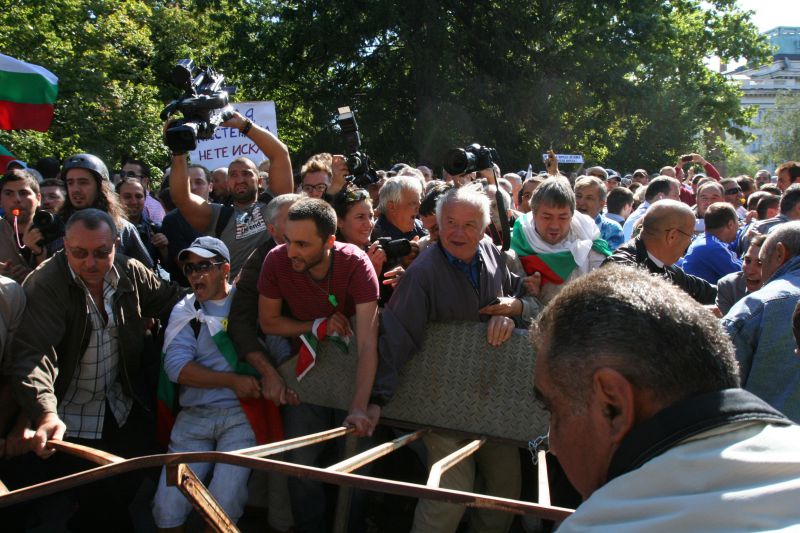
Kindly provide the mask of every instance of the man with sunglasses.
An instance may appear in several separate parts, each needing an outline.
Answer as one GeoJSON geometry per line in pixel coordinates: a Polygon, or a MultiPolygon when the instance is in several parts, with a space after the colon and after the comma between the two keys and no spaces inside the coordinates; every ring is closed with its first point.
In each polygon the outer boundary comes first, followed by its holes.
{"type": "MultiPolygon", "coordinates": [[[[23,285],[27,302],[21,325],[12,344],[11,380],[16,400],[22,409],[23,425],[31,450],[44,458],[55,453],[46,446],[50,439],[63,439],[101,449],[125,457],[144,455],[154,451],[154,395],[148,392],[143,333],[150,318],[166,317],[182,293],[162,280],[141,262],[116,253],[117,228],[110,214],[94,208],[77,210],[67,222],[64,249],[57,252],[29,276],[23,285]]],[[[75,530],[110,530],[129,519],[127,508],[142,478],[134,476],[121,481],[94,484],[75,491],[79,510],[68,525],[75,530]]],[[[58,453],[46,463],[49,477],[57,477],[86,466],[58,453]]]]}
{"type": "Polygon", "coordinates": [[[134,178],[139,180],[145,192],[144,212],[148,219],[160,225],[165,215],[165,210],[159,201],[152,196],[150,188],[150,170],[148,165],[143,161],[132,159],[127,159],[123,164],[120,176],[122,179],[129,178],[134,178]]]}
{"type": "Polygon", "coordinates": [[[701,304],[714,304],[717,292],[716,286],[701,278],[688,274],[679,266],[675,264],[684,254],[692,241],[695,223],[695,215],[687,205],[674,199],[662,199],[650,206],[642,220],[642,231],[638,236],[619,247],[613,254],[604,261],[603,265],[614,263],[641,268],[665,278],[685,291],[701,304]]]}
{"type": "MultiPolygon", "coordinates": [[[[259,439],[250,417],[264,414],[258,403],[252,401],[262,395],[259,380],[240,364],[238,356],[228,340],[226,323],[230,310],[233,289],[227,280],[230,267],[230,253],[222,241],[212,237],[199,237],[187,248],[180,252],[178,258],[194,292],[182,300],[172,311],[164,342],[164,371],[170,382],[178,384],[180,409],[170,434],[169,451],[231,451],[254,446],[259,439]]],[[[199,478],[204,479],[213,469],[213,476],[209,488],[217,501],[234,523],[241,517],[247,498],[247,482],[250,475],[249,469],[232,465],[205,463],[198,463],[191,466],[199,478]]],[[[182,527],[193,507],[177,487],[168,487],[166,483],[166,468],[163,467],[154,501],[153,516],[159,529],[182,527]]],[[[273,405],[272,422],[277,419],[277,410],[273,405]]]]}

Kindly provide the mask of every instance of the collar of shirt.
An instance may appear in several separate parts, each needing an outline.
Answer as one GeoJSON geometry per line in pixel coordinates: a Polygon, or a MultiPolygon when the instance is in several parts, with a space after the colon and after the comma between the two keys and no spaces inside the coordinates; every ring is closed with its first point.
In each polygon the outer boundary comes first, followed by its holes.
{"type": "Polygon", "coordinates": [[[660,268],[665,268],[665,263],[660,260],[653,255],[648,251],[647,250],[647,254],[650,260],[660,268]]]}
{"type": "MultiPolygon", "coordinates": [[[[112,264],[111,269],[104,275],[103,291],[104,295],[109,287],[114,291],[117,289],[120,277],[115,265],[112,264]]],[[[88,288],[83,281],[68,264],[68,267],[74,281],[82,288],[88,292],[88,288]]]]}
{"type": "Polygon", "coordinates": [[[480,267],[483,261],[482,259],[480,246],[476,251],[471,261],[467,263],[457,258],[451,254],[439,243],[440,248],[444,254],[449,263],[459,270],[465,273],[473,287],[477,289],[479,285],[480,271],[480,267]]]}

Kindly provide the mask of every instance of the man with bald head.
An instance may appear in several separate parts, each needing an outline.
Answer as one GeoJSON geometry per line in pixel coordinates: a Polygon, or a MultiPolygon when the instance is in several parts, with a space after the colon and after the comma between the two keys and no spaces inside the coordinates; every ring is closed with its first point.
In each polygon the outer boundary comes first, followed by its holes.
{"type": "Polygon", "coordinates": [[[642,230],[639,236],[618,248],[603,264],[615,263],[642,268],[652,273],[661,275],[686,292],[701,304],[711,304],[715,302],[717,290],[715,286],[700,278],[687,274],[675,263],[685,252],[691,241],[694,229],[695,217],[691,209],[683,203],[672,199],[664,199],[650,206],[642,221],[642,230]]]}

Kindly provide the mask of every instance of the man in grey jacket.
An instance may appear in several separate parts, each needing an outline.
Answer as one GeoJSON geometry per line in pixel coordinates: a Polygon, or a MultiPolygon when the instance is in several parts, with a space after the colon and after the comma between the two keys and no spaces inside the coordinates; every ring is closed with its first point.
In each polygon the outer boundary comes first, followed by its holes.
{"type": "MultiPolygon", "coordinates": [[[[371,402],[383,405],[390,400],[398,384],[398,373],[403,365],[424,343],[426,323],[433,321],[471,321],[487,323],[487,341],[490,346],[498,346],[509,339],[515,327],[523,327],[539,310],[538,300],[526,293],[524,280],[510,273],[505,263],[505,257],[483,233],[489,222],[489,200],[480,188],[466,186],[449,190],[438,199],[436,212],[439,229],[439,241],[425,250],[408,269],[384,310],[382,332],[379,342],[380,362],[371,402]]],[[[452,489],[469,491],[473,489],[476,463],[484,475],[487,493],[510,498],[518,497],[520,488],[520,470],[517,449],[489,442],[473,456],[450,469],[443,485],[452,489]]],[[[422,499],[417,503],[413,531],[455,531],[464,511],[463,506],[422,499]]],[[[429,466],[465,444],[459,437],[439,432],[422,437],[427,447],[429,466]]],[[[506,531],[510,526],[513,515],[481,509],[474,518],[473,531],[506,531]]]]}

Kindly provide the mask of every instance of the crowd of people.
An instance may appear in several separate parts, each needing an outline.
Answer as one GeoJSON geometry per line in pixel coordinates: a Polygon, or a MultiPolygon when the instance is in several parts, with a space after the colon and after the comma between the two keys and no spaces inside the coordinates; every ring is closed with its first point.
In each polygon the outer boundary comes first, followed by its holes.
{"type": "MultiPolygon", "coordinates": [[[[186,153],[174,153],[159,188],[143,160],[125,160],[114,173],[95,155],[83,154],[34,166],[12,161],[0,181],[0,369],[1,479],[12,489],[86,468],[84,464],[47,446],[50,440],[64,439],[128,457],[168,451],[230,451],[346,425],[354,428],[361,449],[375,445],[382,410],[399,388],[403,364],[424,346],[428,322],[467,321],[486,324],[486,344],[469,357],[506,342],[517,329],[530,329],[536,353],[535,392],[551,416],[550,447],[571,484],[585,501],[561,530],[643,528],[749,530],[800,522],[790,502],[800,492],[796,446],[800,416],[800,369],[793,332],[800,335],[800,162],[785,162],[775,172],[726,178],[700,154],[689,154],[653,173],[641,168],[625,176],[597,165],[578,172],[561,172],[552,154],[544,171],[501,172],[498,164],[436,179],[430,168],[399,163],[360,186],[350,179],[345,156],[324,153],[311,156],[294,176],[288,148],[269,132],[237,113],[225,123],[251,139],[267,158],[259,164],[243,156],[216,170],[189,163],[186,153]],[[359,352],[348,411],[307,404],[275,370],[294,356],[297,379],[313,371],[321,342],[347,350],[352,339],[359,352]],[[737,511],[703,515],[697,506],[716,507],[732,487],[750,491],[737,511]],[[703,489],[663,480],[682,470],[703,489]],[[741,457],[718,459],[721,449],[734,450],[741,457]],[[748,469],[747,462],[771,465],[748,469]]],[[[329,532],[331,495],[319,481],[270,474],[265,499],[270,527],[277,531],[329,532]]],[[[491,441],[444,476],[443,487],[519,499],[523,482],[519,451],[508,443],[491,441]]],[[[133,529],[128,506],[142,486],[142,473],[73,490],[70,529],[133,529]]],[[[454,532],[466,520],[470,531],[506,532],[515,515],[481,509],[465,517],[462,506],[421,498],[414,511],[413,532],[454,532]]],[[[244,514],[251,472],[241,466],[192,465],[234,523],[244,514]]],[[[192,506],[160,473],[151,512],[159,530],[184,529],[192,506]]],[[[465,445],[464,436],[444,431],[425,434],[422,460],[430,466],[465,445]]],[[[286,451],[287,462],[324,467],[325,445],[286,451]]],[[[351,501],[351,531],[364,530],[364,494],[356,490],[351,501]]],[[[5,523],[23,530],[35,523],[35,513],[14,513],[5,523]]]]}

